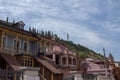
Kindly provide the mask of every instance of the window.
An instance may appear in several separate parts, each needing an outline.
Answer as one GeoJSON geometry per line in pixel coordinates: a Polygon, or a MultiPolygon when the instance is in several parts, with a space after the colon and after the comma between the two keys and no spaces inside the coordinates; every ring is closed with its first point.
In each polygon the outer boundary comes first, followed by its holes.
{"type": "Polygon", "coordinates": [[[27,51],[27,42],[25,41],[23,45],[24,52],[25,51],[27,51]]]}
{"type": "Polygon", "coordinates": [[[13,43],[14,51],[16,48],[17,42],[15,38],[14,40],[13,43]]]}
{"type": "Polygon", "coordinates": [[[67,64],[67,60],[66,57],[63,57],[62,60],[62,64],[65,64],[63,65],[67,64]]]}
{"type": "Polygon", "coordinates": [[[21,40],[19,39],[17,43],[17,47],[18,49],[21,48],[21,40]]]}
{"type": "Polygon", "coordinates": [[[18,40],[18,41],[15,39],[14,38],[13,45],[14,50],[17,50],[17,53],[21,47],[21,40],[18,40]]]}
{"type": "Polygon", "coordinates": [[[34,61],[33,57],[29,56],[22,55],[18,56],[20,55],[16,56],[16,60],[20,63],[21,63],[22,66],[30,67],[34,67],[33,64],[34,66],[34,61]]]}
{"type": "Polygon", "coordinates": [[[32,61],[33,63],[32,58],[25,58],[22,60],[22,64],[23,66],[32,67],[32,61]]]}
{"type": "Polygon", "coordinates": [[[73,58],[73,65],[76,65],[76,60],[77,59],[73,58]]]}
{"type": "Polygon", "coordinates": [[[72,64],[72,60],[70,56],[68,59],[68,63],[71,65],[72,64]]]}

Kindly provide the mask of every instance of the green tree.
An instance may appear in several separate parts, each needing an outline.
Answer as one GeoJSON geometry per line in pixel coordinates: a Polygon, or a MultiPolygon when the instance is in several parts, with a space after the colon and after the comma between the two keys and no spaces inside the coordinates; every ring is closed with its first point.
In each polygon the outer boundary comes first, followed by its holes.
{"type": "Polygon", "coordinates": [[[113,55],[110,53],[109,54],[108,58],[113,61],[114,59],[113,55]]]}

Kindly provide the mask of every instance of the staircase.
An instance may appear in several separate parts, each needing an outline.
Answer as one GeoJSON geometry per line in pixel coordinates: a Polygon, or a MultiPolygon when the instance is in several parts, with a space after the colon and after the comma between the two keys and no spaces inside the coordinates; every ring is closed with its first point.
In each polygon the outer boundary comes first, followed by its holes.
{"type": "Polygon", "coordinates": [[[42,68],[41,69],[40,72],[40,76],[44,79],[43,80],[45,79],[48,80],[62,80],[63,76],[63,74],[60,70],[59,72],[59,69],[56,68],[54,61],[44,56],[40,55],[39,57],[35,57],[35,59],[38,63],[38,67],[42,68]]]}

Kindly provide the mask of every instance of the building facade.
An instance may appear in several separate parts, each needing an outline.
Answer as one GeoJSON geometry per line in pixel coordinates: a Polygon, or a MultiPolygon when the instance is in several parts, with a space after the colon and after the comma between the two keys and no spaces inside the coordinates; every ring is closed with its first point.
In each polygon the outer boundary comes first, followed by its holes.
{"type": "Polygon", "coordinates": [[[89,65],[86,73],[88,74],[99,75],[105,76],[109,76],[113,75],[112,71],[112,67],[111,66],[107,66],[105,62],[104,61],[91,59],[92,60],[88,60],[85,62],[89,65]]]}
{"type": "Polygon", "coordinates": [[[40,37],[36,34],[29,31],[24,30],[24,26],[25,26],[24,22],[21,21],[16,23],[12,23],[7,21],[4,21],[0,20],[0,69],[3,70],[15,70],[19,71],[21,68],[22,67],[29,67],[36,68],[36,67],[40,68],[39,72],[39,76],[41,79],[42,80],[62,80],[63,77],[70,74],[71,71],[76,71],[77,69],[77,57],[75,53],[68,50],[67,46],[66,46],[63,44],[58,43],[54,40],[49,39],[42,37],[40,37]]]}

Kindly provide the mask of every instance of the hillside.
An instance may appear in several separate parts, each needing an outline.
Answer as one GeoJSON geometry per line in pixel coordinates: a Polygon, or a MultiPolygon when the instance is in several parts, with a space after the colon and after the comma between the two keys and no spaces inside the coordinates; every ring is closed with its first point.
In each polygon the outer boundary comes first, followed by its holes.
{"type": "Polygon", "coordinates": [[[65,40],[58,38],[56,41],[60,43],[66,44],[68,46],[69,50],[75,51],[75,52],[79,54],[81,58],[90,58],[103,60],[103,56],[102,55],[97,53],[92,50],[88,49],[88,48],[83,46],[80,44],[75,44],[74,42],[65,40]]]}
{"type": "Polygon", "coordinates": [[[59,43],[64,44],[68,47],[69,50],[74,51],[78,54],[79,54],[81,58],[91,58],[96,59],[103,60],[103,56],[102,55],[95,52],[96,51],[91,50],[86,47],[85,47],[80,44],[76,44],[72,41],[68,41],[60,38],[60,36],[59,38],[57,34],[53,34],[53,32],[49,31],[42,31],[44,30],[38,31],[37,29],[33,28],[31,29],[30,27],[29,31],[33,33],[39,35],[37,36],[43,37],[49,39],[55,38],[54,39],[55,41],[59,43]]]}

